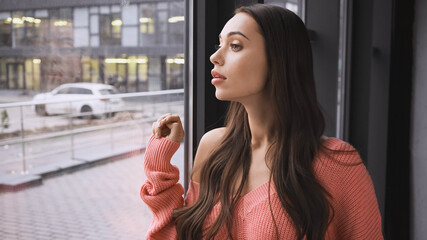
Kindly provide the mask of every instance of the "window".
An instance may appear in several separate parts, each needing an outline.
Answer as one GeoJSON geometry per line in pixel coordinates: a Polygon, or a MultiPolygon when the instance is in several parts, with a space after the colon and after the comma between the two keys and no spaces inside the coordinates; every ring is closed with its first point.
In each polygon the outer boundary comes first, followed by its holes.
{"type": "Polygon", "coordinates": [[[123,22],[122,31],[122,45],[125,46],[137,46],[138,44],[138,27],[139,23],[138,18],[138,7],[135,3],[130,5],[122,7],[122,24],[123,22]]]}
{"type": "Polygon", "coordinates": [[[115,94],[120,93],[116,90],[118,89],[112,88],[110,89],[100,89],[99,92],[103,95],[115,94]]]}
{"type": "Polygon", "coordinates": [[[11,36],[12,32],[12,19],[10,13],[6,12],[0,12],[0,47],[6,46],[11,47],[12,45],[12,40],[11,36]]]}
{"type": "Polygon", "coordinates": [[[34,31],[32,31],[33,25],[32,21],[31,23],[26,21],[27,16],[26,16],[25,16],[23,11],[17,11],[13,13],[13,18],[12,24],[13,22],[14,33],[15,45],[18,46],[26,46],[30,45],[30,41],[33,39],[34,31]]]}
{"type": "Polygon", "coordinates": [[[149,3],[151,4],[141,4],[140,7],[140,16],[139,21],[140,25],[139,30],[140,28],[140,45],[144,46],[147,45],[151,45],[155,44],[155,25],[157,20],[156,17],[156,4],[155,4],[149,3]]]}
{"type": "Polygon", "coordinates": [[[270,4],[278,6],[289,9],[290,10],[299,15],[303,20],[304,22],[304,12],[303,8],[305,7],[305,1],[303,0],[265,0],[264,3],[266,4],[270,4]]]}
{"type": "Polygon", "coordinates": [[[50,19],[51,25],[50,23],[51,41],[51,45],[56,46],[67,47],[71,47],[74,45],[73,38],[73,29],[72,8],[62,8],[50,10],[50,19]]]}
{"type": "Polygon", "coordinates": [[[119,13],[110,13],[106,14],[100,14],[99,18],[100,22],[100,41],[101,45],[120,45],[121,43],[121,31],[122,25],[121,14],[119,13]]]}
{"type": "MultiPolygon", "coordinates": [[[[168,112],[180,115],[184,123],[184,18],[185,2],[181,0],[141,0],[108,2],[94,0],[52,1],[8,0],[0,7],[0,139],[0,190],[5,180],[19,177],[43,179],[42,184],[30,190],[22,188],[16,194],[0,194],[0,203],[15,204],[16,208],[0,208],[0,215],[18,225],[7,227],[7,234],[0,233],[0,238],[12,239],[24,232],[31,232],[31,238],[44,238],[31,230],[37,224],[46,230],[50,238],[61,239],[66,229],[81,229],[74,238],[83,238],[93,233],[93,229],[102,229],[105,236],[121,239],[137,239],[144,235],[151,219],[148,209],[138,197],[138,190],[144,182],[145,178],[141,162],[145,145],[151,134],[151,121],[168,112]],[[35,222],[16,213],[16,209],[27,212],[33,211],[28,203],[40,210],[37,219],[46,219],[51,225],[44,225],[44,221],[35,222]],[[5,107],[3,99],[17,101],[18,107],[5,107]],[[45,212],[56,211],[53,206],[63,206],[61,213],[47,216],[45,212]],[[66,186],[68,197],[61,190],[49,183],[66,186]],[[57,174],[52,179],[44,179],[46,171],[57,174]],[[3,109],[8,115],[9,127],[5,128],[5,119],[3,109]],[[106,164],[93,164],[99,162],[120,159],[106,164]],[[42,203],[45,198],[50,198],[48,205],[42,203]],[[61,174],[72,169],[73,174],[61,174]],[[105,189],[107,181],[112,189],[105,189]],[[19,101],[29,101],[28,106],[19,101]],[[82,216],[90,220],[88,225],[82,216]],[[110,197],[104,198],[106,191],[110,197]],[[117,193],[119,198],[113,197],[117,193]]],[[[171,161],[184,174],[184,150],[182,146],[171,161]]],[[[182,175],[179,182],[185,182],[182,175]]]]}
{"type": "Polygon", "coordinates": [[[183,32],[184,26],[184,6],[179,2],[170,2],[169,4],[168,25],[168,43],[171,44],[183,44],[184,42],[184,36],[183,32]]]}
{"type": "Polygon", "coordinates": [[[68,94],[83,94],[88,95],[93,94],[92,91],[93,90],[83,88],[79,88],[73,87],[69,89],[68,94]]]}
{"type": "Polygon", "coordinates": [[[34,14],[36,30],[37,39],[35,45],[38,46],[46,46],[47,43],[50,44],[51,39],[49,19],[49,11],[46,9],[36,9],[35,11],[34,9],[34,14]]]}
{"type": "Polygon", "coordinates": [[[69,94],[71,92],[70,88],[63,88],[59,90],[58,89],[57,94],[69,94]]]}
{"type": "Polygon", "coordinates": [[[74,37],[74,47],[80,47],[89,46],[89,33],[88,29],[89,25],[89,17],[88,8],[74,8],[73,15],[74,37]]]}

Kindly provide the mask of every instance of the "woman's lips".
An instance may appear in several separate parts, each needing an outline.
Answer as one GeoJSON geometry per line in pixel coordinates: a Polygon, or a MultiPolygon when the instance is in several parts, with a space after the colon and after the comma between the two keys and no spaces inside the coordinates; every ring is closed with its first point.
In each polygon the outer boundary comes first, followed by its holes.
{"type": "Polygon", "coordinates": [[[215,85],[220,83],[226,80],[226,77],[222,75],[216,71],[215,70],[211,70],[211,72],[213,79],[211,81],[212,84],[215,85]]]}

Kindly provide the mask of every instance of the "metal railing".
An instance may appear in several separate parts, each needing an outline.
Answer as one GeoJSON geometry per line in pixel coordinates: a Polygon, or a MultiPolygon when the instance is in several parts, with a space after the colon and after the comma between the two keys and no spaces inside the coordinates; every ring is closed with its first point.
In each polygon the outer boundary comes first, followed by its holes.
{"type": "MultiPolygon", "coordinates": [[[[177,89],[175,90],[170,90],[147,92],[132,93],[97,96],[90,96],[75,100],[62,100],[58,101],[52,100],[42,100],[14,103],[0,104],[0,112],[6,109],[19,108],[19,118],[20,132],[19,137],[9,138],[0,141],[0,147],[12,145],[21,145],[21,152],[22,169],[21,173],[28,174],[26,150],[26,143],[67,136],[70,136],[70,143],[69,150],[71,153],[71,159],[76,160],[75,151],[75,136],[79,134],[92,132],[102,130],[110,129],[110,147],[114,150],[114,138],[112,129],[117,128],[124,127],[130,124],[141,126],[143,132],[145,131],[142,127],[144,123],[148,123],[156,120],[157,109],[161,109],[161,113],[168,112],[173,112],[170,103],[183,106],[184,100],[183,95],[185,89],[177,89]],[[24,107],[34,107],[38,105],[58,104],[61,103],[67,103],[69,106],[69,112],[59,117],[68,119],[68,129],[64,130],[47,133],[31,136],[26,136],[24,111],[24,107]],[[95,113],[101,115],[101,119],[109,119],[113,113],[111,99],[122,99],[126,104],[125,108],[120,110],[120,112],[128,112],[131,120],[115,122],[107,122],[100,125],[90,126],[84,124],[78,125],[74,123],[76,118],[83,117],[91,117],[95,112],[83,112],[73,111],[72,105],[76,102],[81,102],[97,100],[102,100],[105,104],[104,111],[95,113]],[[149,116],[142,116],[135,119],[130,113],[142,113],[147,105],[151,106],[153,115],[149,116]],[[169,96],[168,98],[159,103],[152,99],[146,99],[150,97],[157,98],[162,96],[169,96]],[[175,99],[171,99],[170,96],[176,96],[175,99]]],[[[6,124],[11,125],[10,118],[8,122],[1,122],[1,128],[4,128],[6,124]]],[[[84,119],[90,122],[91,119],[84,119]]]]}

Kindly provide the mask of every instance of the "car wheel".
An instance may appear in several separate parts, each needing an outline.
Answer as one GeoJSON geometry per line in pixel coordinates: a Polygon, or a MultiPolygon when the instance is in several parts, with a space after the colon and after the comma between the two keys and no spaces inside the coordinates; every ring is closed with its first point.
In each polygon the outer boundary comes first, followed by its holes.
{"type": "Polygon", "coordinates": [[[46,116],[48,115],[46,111],[45,105],[36,105],[35,108],[36,114],[40,116],[46,116]]]}
{"type": "Polygon", "coordinates": [[[92,112],[92,108],[90,106],[84,105],[81,109],[80,113],[84,115],[79,117],[82,119],[92,119],[93,115],[92,117],[92,114],[88,114],[92,112]]]}

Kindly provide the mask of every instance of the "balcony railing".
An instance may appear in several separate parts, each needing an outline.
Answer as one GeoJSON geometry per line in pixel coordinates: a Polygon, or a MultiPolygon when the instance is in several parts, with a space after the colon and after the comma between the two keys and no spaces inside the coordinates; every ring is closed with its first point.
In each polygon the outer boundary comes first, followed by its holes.
{"type": "Polygon", "coordinates": [[[142,148],[146,140],[151,133],[151,122],[155,121],[160,115],[169,112],[183,116],[184,109],[184,89],[121,94],[104,95],[100,97],[94,96],[86,97],[76,100],[41,100],[16,103],[0,104],[0,112],[7,112],[3,116],[0,128],[0,170],[0,175],[11,174],[27,174],[60,160],[57,158],[68,158],[72,161],[87,161],[96,157],[96,153],[103,158],[109,155],[113,155],[118,152],[134,151],[142,148]],[[38,116],[35,111],[36,106],[43,106],[47,109],[52,106],[65,108],[65,113],[48,116],[38,116]],[[90,112],[80,111],[75,107],[95,101],[98,105],[97,109],[93,107],[90,112]],[[120,108],[115,107],[118,103],[122,104],[120,108]]]}

